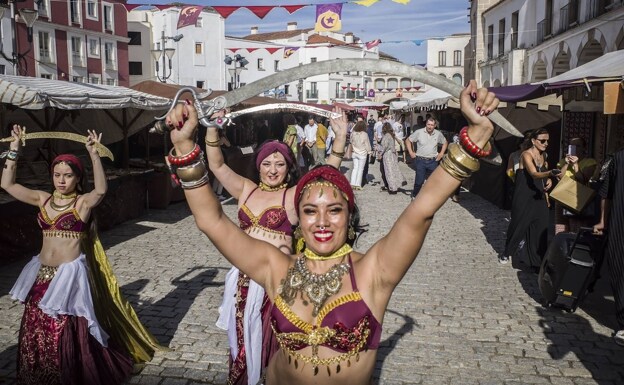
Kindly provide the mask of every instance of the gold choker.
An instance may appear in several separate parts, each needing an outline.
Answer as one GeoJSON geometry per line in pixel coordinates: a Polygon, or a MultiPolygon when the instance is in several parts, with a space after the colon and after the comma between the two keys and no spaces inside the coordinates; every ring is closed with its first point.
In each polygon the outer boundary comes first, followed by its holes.
{"type": "Polygon", "coordinates": [[[320,256],[318,255],[308,248],[305,249],[303,253],[307,259],[324,261],[333,259],[340,258],[348,254],[353,250],[351,246],[347,244],[345,244],[329,256],[320,256]]]}
{"type": "Polygon", "coordinates": [[[284,183],[278,186],[272,187],[262,182],[260,182],[259,185],[260,190],[268,192],[272,192],[281,190],[287,188],[287,183],[284,183]]]}
{"type": "Polygon", "coordinates": [[[76,197],[77,195],[77,193],[75,191],[67,195],[63,194],[57,190],[56,189],[53,193],[53,197],[59,199],[72,199],[76,197]]]}

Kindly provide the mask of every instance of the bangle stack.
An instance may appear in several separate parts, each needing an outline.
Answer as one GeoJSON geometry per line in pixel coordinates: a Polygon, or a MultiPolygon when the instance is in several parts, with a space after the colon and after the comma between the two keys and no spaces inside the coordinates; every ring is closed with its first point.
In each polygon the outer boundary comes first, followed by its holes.
{"type": "Polygon", "coordinates": [[[340,159],[344,159],[343,158],[345,154],[344,150],[343,152],[337,152],[332,149],[331,153],[330,154],[340,159]]]}
{"type": "Polygon", "coordinates": [[[483,149],[479,147],[469,138],[468,133],[468,127],[466,126],[461,129],[460,134],[460,143],[463,148],[472,156],[476,158],[480,158],[489,156],[491,154],[492,150],[491,144],[488,142],[483,149]]]}
{"type": "Polygon", "coordinates": [[[206,145],[210,147],[220,147],[220,140],[218,139],[214,141],[208,140],[208,139],[206,136],[205,143],[206,145]]]}
{"type": "Polygon", "coordinates": [[[19,152],[15,150],[8,150],[0,154],[0,158],[6,158],[7,160],[16,161],[19,157],[19,152]]]}
{"type": "Polygon", "coordinates": [[[465,150],[464,148],[457,144],[453,143],[448,146],[448,151],[441,160],[440,165],[447,173],[457,180],[462,181],[470,176],[471,174],[479,169],[480,165],[479,161],[465,150]]]}
{"type": "Polygon", "coordinates": [[[193,189],[207,184],[209,180],[208,172],[203,154],[199,145],[195,144],[194,149],[188,154],[181,156],[176,156],[173,148],[167,158],[172,175],[172,180],[184,189],[193,189]]]}

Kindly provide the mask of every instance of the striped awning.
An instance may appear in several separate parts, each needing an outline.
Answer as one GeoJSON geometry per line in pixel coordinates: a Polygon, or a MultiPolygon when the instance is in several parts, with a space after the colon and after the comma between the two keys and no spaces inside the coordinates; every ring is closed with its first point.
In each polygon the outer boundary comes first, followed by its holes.
{"type": "Polygon", "coordinates": [[[133,90],[125,87],[95,84],[80,83],[31,77],[7,75],[0,75],[0,103],[12,105],[23,109],[36,110],[51,107],[66,110],[93,109],[113,109],[134,108],[146,110],[151,110],[167,108],[170,102],[168,99],[133,90]]]}

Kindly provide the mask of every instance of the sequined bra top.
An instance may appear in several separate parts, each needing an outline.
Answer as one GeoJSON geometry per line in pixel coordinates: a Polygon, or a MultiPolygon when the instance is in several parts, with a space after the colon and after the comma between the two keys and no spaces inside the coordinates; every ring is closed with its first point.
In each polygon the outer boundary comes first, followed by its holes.
{"type": "Polygon", "coordinates": [[[351,267],[349,271],[353,292],[342,296],[326,304],[320,310],[313,325],[300,319],[290,308],[280,295],[276,296],[271,312],[271,325],[280,348],[292,357],[312,364],[316,371],[318,366],[339,366],[341,361],[350,361],[352,357],[359,358],[357,353],[371,349],[378,349],[381,337],[382,327],[362,298],[357,288],[351,260],[349,255],[349,263],[351,267]],[[318,351],[318,346],[324,346],[342,354],[328,358],[320,358],[316,355],[318,351]],[[312,357],[302,355],[296,351],[312,346],[312,357]]]}
{"type": "Polygon", "coordinates": [[[246,230],[251,228],[255,228],[263,230],[267,232],[282,236],[292,236],[293,231],[292,226],[289,220],[284,206],[287,189],[284,190],[281,206],[274,206],[264,209],[259,216],[254,215],[246,205],[246,203],[252,195],[258,188],[255,188],[249,195],[241,207],[238,212],[239,225],[241,229],[246,230]]]}
{"type": "Polygon", "coordinates": [[[46,211],[45,206],[52,197],[52,195],[40,208],[37,218],[38,223],[42,231],[44,236],[70,238],[82,238],[86,233],[87,223],[83,222],[75,208],[76,202],[74,204],[71,208],[58,214],[55,218],[51,219],[46,211]]]}

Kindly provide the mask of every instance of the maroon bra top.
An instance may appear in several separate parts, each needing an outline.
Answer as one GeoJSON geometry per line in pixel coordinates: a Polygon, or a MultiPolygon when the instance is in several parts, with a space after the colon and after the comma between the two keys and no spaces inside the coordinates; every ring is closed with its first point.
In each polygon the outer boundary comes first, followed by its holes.
{"type": "Polygon", "coordinates": [[[246,203],[251,196],[258,188],[257,186],[249,195],[241,207],[238,212],[239,227],[244,230],[254,227],[270,232],[277,233],[287,236],[292,236],[293,230],[292,225],[289,220],[287,214],[284,204],[286,196],[287,189],[284,190],[281,206],[272,206],[265,209],[258,216],[254,215],[246,205],[246,203]]]}
{"type": "Polygon", "coordinates": [[[76,202],[74,204],[71,208],[58,214],[55,218],[50,218],[45,208],[46,205],[52,197],[51,195],[42,207],[41,205],[37,218],[38,223],[44,234],[48,236],[54,236],[76,238],[80,237],[87,230],[87,224],[83,222],[75,208],[76,202]]]}
{"type": "Polygon", "coordinates": [[[315,325],[310,324],[302,320],[293,312],[279,294],[275,299],[274,304],[271,310],[271,322],[277,339],[281,347],[288,351],[296,351],[312,345],[324,346],[339,352],[351,355],[370,349],[377,349],[380,342],[382,327],[362,298],[358,290],[353,271],[351,258],[349,255],[349,263],[352,267],[349,271],[353,292],[338,298],[324,305],[317,315],[315,325]]]}

